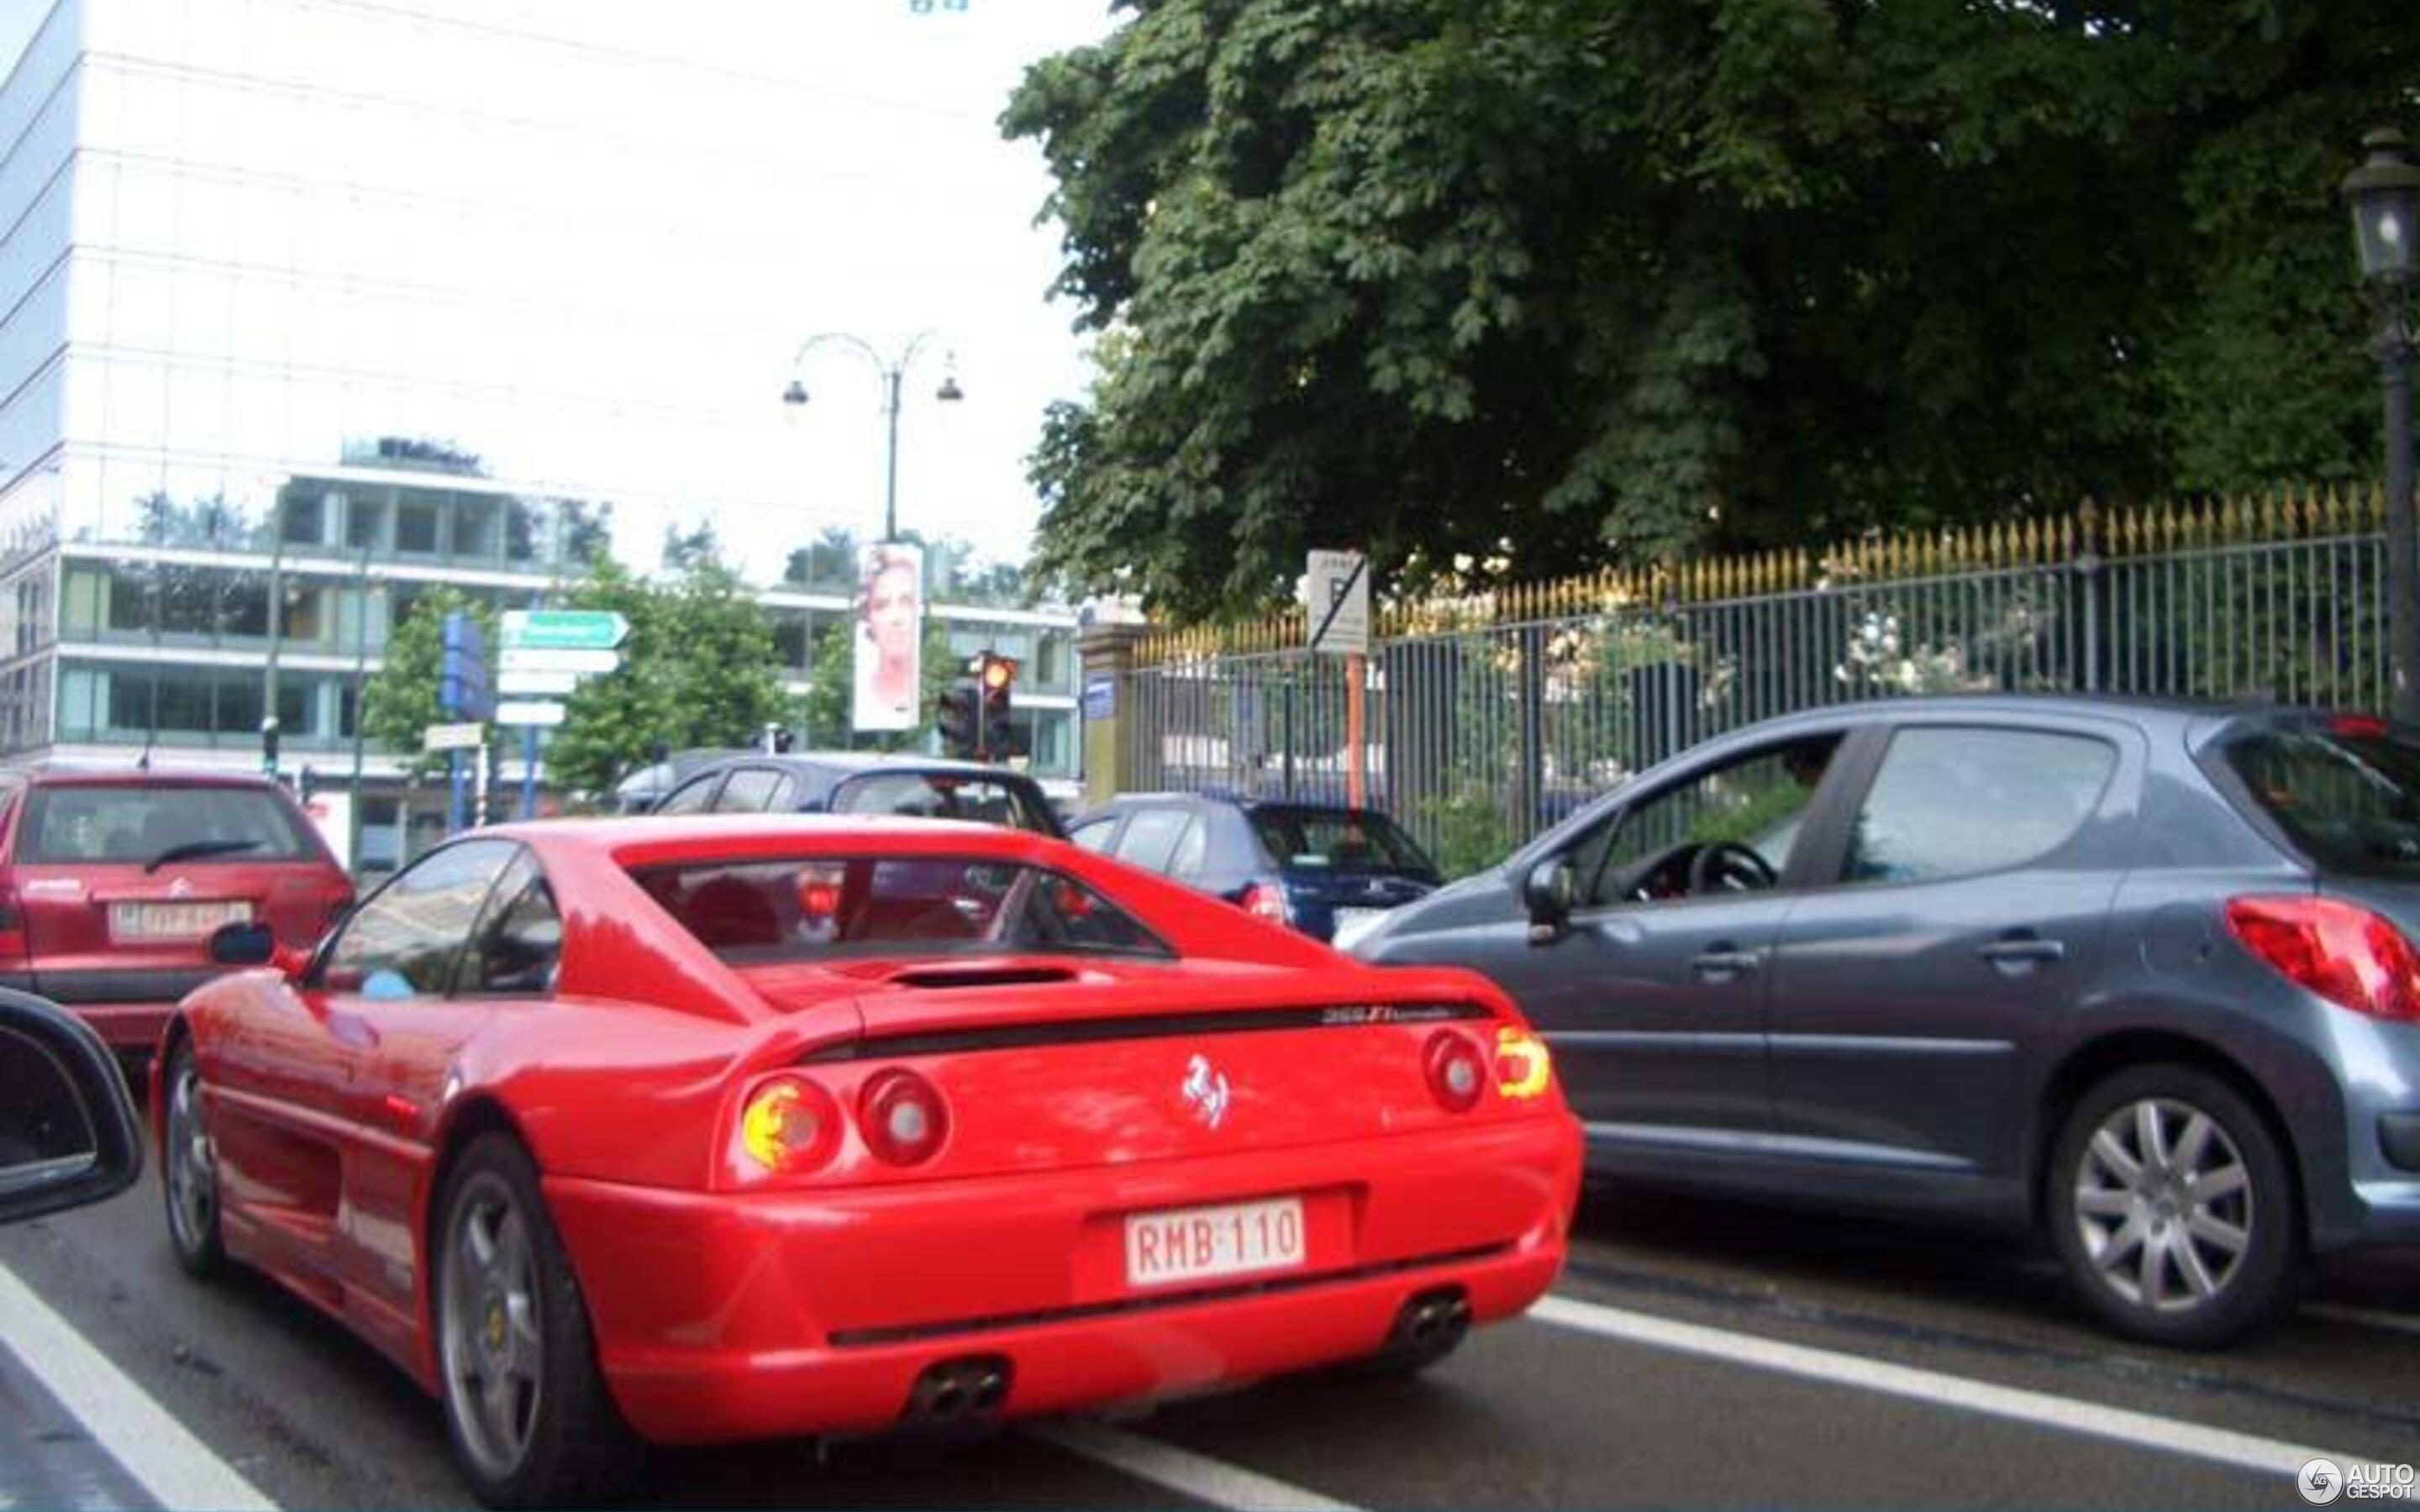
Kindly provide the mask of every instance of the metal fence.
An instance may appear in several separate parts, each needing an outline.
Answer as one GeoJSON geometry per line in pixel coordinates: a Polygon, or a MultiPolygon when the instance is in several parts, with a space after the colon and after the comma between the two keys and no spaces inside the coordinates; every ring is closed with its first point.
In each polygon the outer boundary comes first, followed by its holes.
{"type": "Polygon", "coordinates": [[[2098,690],[2369,707],[2384,705],[2382,498],[2375,493],[2304,491],[2212,502],[1860,542],[1832,551],[1695,563],[1669,572],[1619,573],[1388,607],[1366,662],[1301,652],[1302,618],[1166,633],[1145,642],[1118,702],[1137,723],[1122,790],[1222,790],[1253,796],[1340,801],[1348,790],[1348,679],[1357,667],[1364,682],[1362,764],[1369,801],[1392,812],[1453,872],[1485,864],[1626,776],[1712,734],[1772,716],[1846,700],[1959,690],[2098,690]]]}

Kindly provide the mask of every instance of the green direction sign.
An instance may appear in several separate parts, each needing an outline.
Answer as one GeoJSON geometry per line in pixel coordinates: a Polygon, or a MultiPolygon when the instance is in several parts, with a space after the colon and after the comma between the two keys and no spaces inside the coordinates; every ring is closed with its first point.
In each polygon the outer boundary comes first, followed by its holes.
{"type": "Polygon", "coordinates": [[[610,650],[618,646],[628,635],[628,622],[619,612],[608,611],[539,609],[505,611],[502,617],[502,645],[503,649],[610,650]]]}

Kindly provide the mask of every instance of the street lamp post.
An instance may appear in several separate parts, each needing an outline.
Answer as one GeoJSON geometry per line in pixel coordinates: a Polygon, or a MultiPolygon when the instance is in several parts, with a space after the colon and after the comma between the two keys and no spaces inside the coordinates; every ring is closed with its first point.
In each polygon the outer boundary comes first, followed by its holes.
{"type": "MultiPolygon", "coordinates": [[[[838,346],[850,349],[871,363],[884,386],[887,424],[887,455],[883,542],[897,539],[897,511],[898,443],[904,374],[935,338],[936,333],[928,330],[912,338],[894,359],[887,362],[874,346],[857,335],[830,331],[807,338],[794,358],[794,369],[801,365],[809,355],[821,347],[838,346]]],[[[942,402],[957,402],[965,397],[954,373],[946,371],[934,397],[942,402]]],[[[801,378],[794,376],[783,393],[785,405],[805,406],[810,395],[801,378]]]]}
{"type": "Polygon", "coordinates": [[[2392,712],[2397,721],[2420,721],[2420,528],[2415,517],[2413,441],[2411,418],[2411,369],[2416,336],[2407,309],[2415,270],[2414,243],[2420,237],[2420,165],[2413,164],[2401,131],[2381,128],[2363,138],[2368,159],[2346,177],[2340,190],[2351,211],[2362,274],[2378,316],[2374,349],[2380,364],[2385,409],[2386,500],[2388,535],[2389,652],[2392,712]]]}

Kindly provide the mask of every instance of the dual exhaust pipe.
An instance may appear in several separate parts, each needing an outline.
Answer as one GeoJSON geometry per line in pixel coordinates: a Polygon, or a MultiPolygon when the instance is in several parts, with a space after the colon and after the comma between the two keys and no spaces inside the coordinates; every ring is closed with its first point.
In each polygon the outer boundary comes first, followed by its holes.
{"type": "Polygon", "coordinates": [[[1004,1356],[985,1355],[946,1360],[926,1367],[913,1382],[901,1419],[902,1427],[948,1427],[978,1425],[996,1418],[1007,1396],[1011,1379],[1011,1365],[1004,1356]]]}

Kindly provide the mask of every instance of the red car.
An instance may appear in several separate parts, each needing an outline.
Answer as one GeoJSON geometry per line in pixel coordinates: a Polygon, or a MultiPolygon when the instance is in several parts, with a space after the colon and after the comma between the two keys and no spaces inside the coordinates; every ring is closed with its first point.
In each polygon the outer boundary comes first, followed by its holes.
{"type": "Polygon", "coordinates": [[[288,944],[315,941],[352,896],[350,883],[304,813],[284,789],[266,779],[237,774],[45,766],[0,774],[0,985],[18,986],[70,1008],[97,1028],[112,1050],[133,1057],[148,1052],[178,999],[225,969],[209,958],[209,938],[223,923],[263,921],[288,944]]]}
{"type": "Polygon", "coordinates": [[[393,878],[310,955],[279,948],[256,925],[222,932],[222,956],[268,963],[188,997],[163,1037],[152,1090],[174,1253],[196,1273],[234,1257],[268,1273],[380,1347],[441,1399],[461,1471],[495,1504],[594,1499],[626,1490],[642,1443],[685,1444],[1057,1412],[1357,1359],[1414,1370],[1451,1350],[1467,1325],[1518,1314],[1555,1278],[1577,1191],[1580,1139],[1538,1042],[1499,991],[1459,969],[1373,969],[1173,885],[1025,831],[942,822],[738,816],[504,826],[453,841],[393,878]]]}

